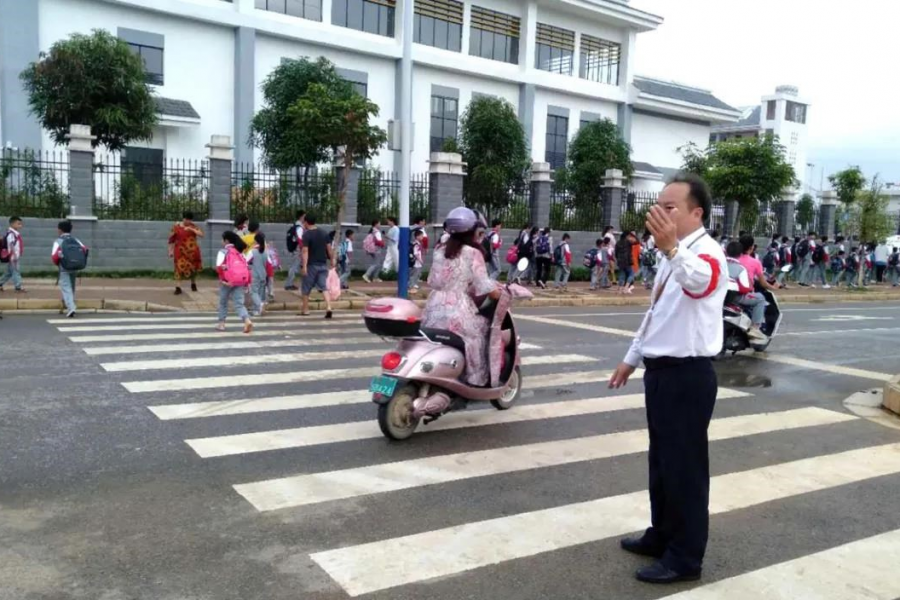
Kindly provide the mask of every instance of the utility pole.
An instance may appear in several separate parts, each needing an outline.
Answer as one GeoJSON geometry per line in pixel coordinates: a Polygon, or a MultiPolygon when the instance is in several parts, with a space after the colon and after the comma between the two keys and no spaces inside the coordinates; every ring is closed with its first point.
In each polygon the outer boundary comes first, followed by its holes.
{"type": "Polygon", "coordinates": [[[408,252],[410,240],[410,196],[411,156],[413,140],[412,69],[412,42],[414,26],[414,15],[413,0],[401,0],[402,14],[401,95],[400,99],[401,113],[401,144],[400,205],[399,223],[400,231],[398,247],[398,296],[405,299],[408,295],[409,265],[408,252]]]}

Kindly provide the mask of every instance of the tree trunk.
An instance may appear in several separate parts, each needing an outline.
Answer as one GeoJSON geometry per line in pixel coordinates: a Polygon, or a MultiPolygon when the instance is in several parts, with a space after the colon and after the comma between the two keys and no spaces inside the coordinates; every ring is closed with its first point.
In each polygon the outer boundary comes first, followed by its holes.
{"type": "Polygon", "coordinates": [[[732,231],[728,233],[730,233],[729,238],[733,240],[737,239],[740,231],[741,216],[743,211],[743,207],[739,201],[737,204],[737,209],[735,213],[734,221],[732,225],[732,231]]]}
{"type": "Polygon", "coordinates": [[[347,189],[350,181],[351,171],[354,165],[352,154],[347,147],[345,148],[344,155],[344,166],[338,191],[338,205],[336,229],[336,239],[340,239],[341,228],[344,218],[347,189]]]}

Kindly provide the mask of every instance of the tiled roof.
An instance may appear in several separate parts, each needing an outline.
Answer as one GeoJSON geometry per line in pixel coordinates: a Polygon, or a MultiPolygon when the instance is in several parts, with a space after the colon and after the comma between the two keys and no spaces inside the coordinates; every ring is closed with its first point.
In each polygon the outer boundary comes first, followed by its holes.
{"type": "Polygon", "coordinates": [[[633,161],[632,164],[635,172],[643,172],[647,173],[662,174],[659,170],[651,164],[645,162],[633,161]]]}
{"type": "Polygon", "coordinates": [[[735,123],[727,123],[712,127],[712,131],[744,129],[758,129],[760,126],[761,106],[757,105],[751,109],[749,108],[745,108],[743,114],[747,115],[735,123]]]}
{"type": "Polygon", "coordinates": [[[187,101],[155,96],[154,99],[158,114],[167,116],[196,119],[200,119],[200,116],[190,103],[187,101]]]}
{"type": "Polygon", "coordinates": [[[678,84],[651,79],[635,77],[633,83],[641,92],[656,96],[668,98],[697,105],[738,112],[738,110],[715,97],[711,92],[678,84]]]}

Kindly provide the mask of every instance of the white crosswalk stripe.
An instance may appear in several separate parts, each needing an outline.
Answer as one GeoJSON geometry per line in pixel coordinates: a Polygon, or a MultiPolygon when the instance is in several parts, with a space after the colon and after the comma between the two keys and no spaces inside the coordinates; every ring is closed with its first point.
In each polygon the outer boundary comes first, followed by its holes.
{"type": "MultiPolygon", "coordinates": [[[[70,326],[80,325],[143,324],[170,323],[184,323],[199,322],[208,324],[217,320],[215,314],[201,315],[195,315],[188,316],[157,316],[110,318],[80,318],[76,320],[68,319],[47,319],[48,324],[70,326]]],[[[309,324],[311,317],[301,317],[295,314],[274,314],[270,313],[258,318],[259,322],[282,321],[291,321],[301,325],[309,324]]],[[[358,320],[362,322],[362,311],[348,313],[333,312],[333,320],[358,320]]]]}
{"type": "MultiPolygon", "coordinates": [[[[363,505],[443,492],[442,485],[461,490],[503,476],[535,480],[552,477],[556,469],[601,473],[610,459],[647,452],[647,432],[632,419],[644,409],[644,393],[613,394],[605,389],[610,373],[595,367],[604,353],[580,348],[582,355],[533,343],[523,344],[524,392],[518,404],[506,412],[485,407],[451,414],[420,428],[404,445],[375,443],[382,437],[364,378],[381,374],[378,357],[394,346],[368,334],[357,313],[331,323],[287,316],[266,318],[252,337],[243,335],[234,321],[225,333],[210,331],[213,315],[126,317],[49,321],[111,374],[132,373],[121,385],[131,394],[155,393],[149,411],[181,440],[194,458],[222,469],[230,490],[259,512],[284,511],[289,515],[357,515],[363,505]],[[332,452],[344,462],[316,473],[316,463],[279,461],[275,453],[332,452]],[[460,440],[479,431],[493,439],[487,449],[466,451],[460,440]],[[566,419],[603,424],[603,432],[565,433],[566,419]],[[234,382],[250,370],[258,390],[250,392],[234,382]],[[258,459],[267,472],[255,477],[246,468],[258,459]],[[449,432],[432,437],[420,447],[415,440],[432,432],[449,432]],[[286,389],[294,394],[276,395],[279,384],[300,384],[286,389]],[[233,465],[243,465],[242,475],[227,475],[233,465]],[[352,458],[355,443],[367,454],[352,458]],[[625,428],[615,425],[621,418],[632,424],[625,428]],[[534,424],[549,422],[546,434],[534,424]],[[417,451],[428,447],[427,458],[417,451]]],[[[453,577],[475,577],[474,571],[486,567],[501,569],[515,561],[639,531],[647,525],[650,504],[646,489],[617,495],[530,505],[515,494],[501,500],[512,507],[470,520],[417,520],[417,528],[396,529],[400,533],[360,539],[351,533],[340,542],[313,545],[310,558],[350,597],[453,577]]],[[[860,540],[839,540],[834,547],[751,571],[713,582],[679,590],[667,597],[679,600],[817,599],[867,598],[889,600],[900,596],[900,581],[881,563],[900,552],[900,529],[860,540]]],[[[734,511],[814,493],[830,494],[876,478],[900,474],[900,443],[816,454],[812,443],[788,462],[774,453],[753,459],[755,468],[718,475],[712,481],[710,512],[725,517],[734,511]]],[[[817,407],[776,407],[769,398],[755,410],[755,397],[738,390],[720,388],[718,399],[726,416],[713,418],[708,432],[711,443],[754,450],[767,447],[768,437],[786,432],[812,439],[827,427],[839,431],[867,424],[851,414],[817,407]]],[[[799,368],[825,370],[829,366],[780,356],[775,360],[799,368]]],[[[879,380],[887,375],[842,366],[841,374],[879,380]]],[[[525,319],[544,327],[556,324],[554,319],[536,316],[525,319]]],[[[624,336],[624,329],[606,332],[624,336]]]]}
{"type": "MultiPolygon", "coordinates": [[[[149,408],[160,420],[172,420],[211,417],[334,406],[371,403],[371,394],[365,389],[345,391],[263,398],[246,398],[234,400],[201,402],[150,406],[149,408]]],[[[587,372],[571,372],[547,375],[533,378],[525,377],[524,389],[542,389],[594,383],[602,383],[608,381],[611,372],[591,371],[587,372]]],[[[637,370],[634,376],[640,376],[643,371],[637,370]]]]}
{"type": "MultiPolygon", "coordinates": [[[[617,433],[427,458],[354,469],[288,477],[265,481],[235,485],[235,489],[260,511],[273,510],[449,482],[458,480],[600,459],[645,451],[648,443],[646,430],[617,433]]],[[[792,411],[727,418],[713,421],[708,432],[711,441],[782,430],[855,420],[853,416],[817,408],[806,408],[792,411]]]]}
{"type": "Polygon", "coordinates": [[[854,599],[881,600],[894,600],[900,596],[900,579],[893,570],[884,566],[885,557],[900,557],[900,530],[894,530],[799,558],[668,596],[664,600],[757,600],[763,598],[767,600],[842,600],[854,599]]]}
{"type": "MultiPolygon", "coordinates": [[[[129,392],[136,393],[185,390],[214,389],[234,386],[234,378],[230,376],[212,376],[208,377],[124,382],[122,384],[129,392]]],[[[278,373],[266,373],[261,380],[268,384],[280,384],[330,380],[350,378],[370,377],[381,374],[380,366],[364,367],[278,373]]],[[[594,358],[582,355],[546,355],[544,356],[525,356],[522,360],[522,366],[529,366],[547,364],[566,364],[577,361],[590,363],[594,358]]],[[[234,366],[260,363],[257,362],[240,362],[245,358],[259,358],[257,357],[234,357],[234,366]]],[[[212,365],[215,358],[209,358],[207,365],[212,365]]],[[[354,354],[359,357],[361,351],[354,354]]]]}
{"type": "MultiPolygon", "coordinates": [[[[381,437],[382,433],[375,422],[371,419],[366,421],[258,432],[254,433],[185,440],[199,455],[205,458],[342,442],[381,437]]],[[[644,408],[644,394],[631,394],[621,396],[594,398],[518,406],[515,411],[498,412],[492,409],[479,410],[451,416],[418,429],[420,433],[475,427],[605,413],[622,410],[644,408]]],[[[746,397],[744,393],[726,389],[719,389],[718,400],[746,397]]]]}
{"type": "MultiPolygon", "coordinates": [[[[649,512],[649,500],[646,490],[633,493],[473,523],[355,546],[315,553],[310,556],[319,565],[352,596],[437,578],[641,530],[646,525],[649,512]]],[[[836,487],[900,472],[900,443],[772,465],[712,478],[710,509],[711,514],[723,513],[797,495],[836,487]]],[[[758,594],[755,598],[769,598],[758,594]]]]}
{"type": "Polygon", "coordinates": [[[287,326],[272,323],[273,327],[264,329],[254,329],[252,335],[244,334],[239,324],[233,324],[231,329],[223,332],[213,331],[192,332],[185,334],[169,332],[155,333],[140,333],[70,336],[69,341],[80,344],[124,342],[168,341],[173,348],[182,343],[190,343],[185,340],[240,338],[244,340],[256,340],[260,338],[280,336],[289,337],[303,337],[321,335],[363,334],[370,335],[363,326],[345,327],[336,326],[328,329],[318,329],[300,328],[295,325],[287,326]]]}

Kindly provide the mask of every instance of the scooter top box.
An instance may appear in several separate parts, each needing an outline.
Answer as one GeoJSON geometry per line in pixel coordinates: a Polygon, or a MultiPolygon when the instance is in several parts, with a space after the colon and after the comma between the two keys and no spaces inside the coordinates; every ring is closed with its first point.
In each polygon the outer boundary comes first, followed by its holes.
{"type": "Polygon", "coordinates": [[[398,298],[379,298],[368,302],[363,313],[364,320],[369,331],[376,335],[386,337],[413,337],[418,336],[421,325],[422,311],[415,303],[409,300],[398,298]]]}

